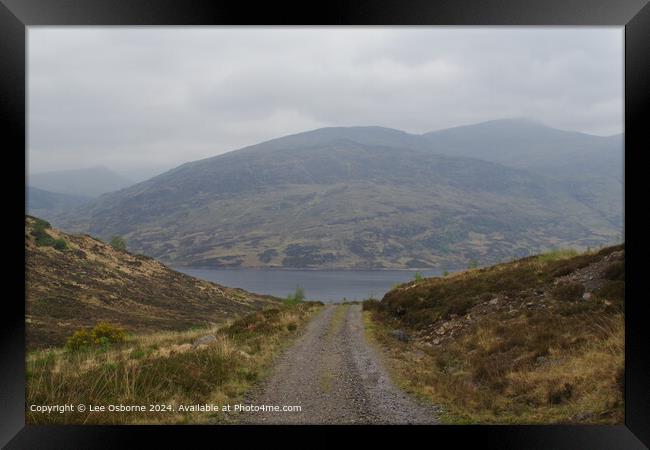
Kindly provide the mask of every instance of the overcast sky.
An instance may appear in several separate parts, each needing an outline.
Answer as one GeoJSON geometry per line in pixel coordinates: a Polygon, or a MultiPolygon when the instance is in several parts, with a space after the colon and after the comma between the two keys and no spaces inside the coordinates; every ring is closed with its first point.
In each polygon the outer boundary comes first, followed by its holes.
{"type": "Polygon", "coordinates": [[[288,28],[280,27],[161,28],[29,27],[28,68],[29,169],[34,172],[103,165],[134,177],[280,136],[326,126],[379,125],[416,133],[506,117],[529,117],[554,127],[601,135],[623,132],[623,28],[481,28],[423,27],[288,28]]]}

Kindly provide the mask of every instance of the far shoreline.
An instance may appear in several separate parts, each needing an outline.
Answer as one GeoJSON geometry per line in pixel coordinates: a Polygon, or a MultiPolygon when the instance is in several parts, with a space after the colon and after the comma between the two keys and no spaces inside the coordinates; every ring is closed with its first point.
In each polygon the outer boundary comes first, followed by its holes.
{"type": "MultiPolygon", "coordinates": [[[[356,268],[352,267],[338,268],[302,268],[278,266],[277,267],[259,266],[226,267],[214,266],[195,266],[171,265],[163,263],[174,270],[180,269],[201,270],[248,270],[271,271],[300,271],[337,272],[376,272],[399,271],[409,272],[416,271],[438,271],[445,272],[442,269],[429,267],[415,268],[356,268]]],[[[449,273],[466,270],[466,268],[460,268],[458,269],[446,269],[449,273]]]]}

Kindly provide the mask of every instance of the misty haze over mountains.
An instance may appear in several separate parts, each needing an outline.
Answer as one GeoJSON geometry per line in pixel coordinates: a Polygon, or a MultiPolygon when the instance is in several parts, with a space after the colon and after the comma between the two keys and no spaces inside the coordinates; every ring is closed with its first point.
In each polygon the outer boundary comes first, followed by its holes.
{"type": "Polygon", "coordinates": [[[41,172],[27,175],[26,206],[27,213],[40,217],[50,217],[55,214],[61,213],[76,206],[88,203],[102,194],[115,191],[147,179],[165,171],[159,166],[149,169],[135,168],[127,172],[129,177],[102,166],[86,168],[41,172]]]}
{"type": "Polygon", "coordinates": [[[471,261],[487,263],[519,257],[557,246],[593,247],[622,241],[623,136],[601,137],[550,128],[526,119],[499,120],[417,135],[382,127],[324,128],[275,139],[210,158],[187,163],[148,180],[102,196],[90,202],[45,216],[66,231],[91,233],[105,239],[117,234],[125,236],[131,249],[177,265],[224,267],[386,268],[433,267],[460,267],[471,261]]]}
{"type": "Polygon", "coordinates": [[[97,197],[104,193],[118,190],[133,184],[133,181],[118,174],[103,166],[97,166],[92,168],[55,171],[36,173],[28,176],[27,183],[29,186],[56,193],[77,196],[97,197]]]}

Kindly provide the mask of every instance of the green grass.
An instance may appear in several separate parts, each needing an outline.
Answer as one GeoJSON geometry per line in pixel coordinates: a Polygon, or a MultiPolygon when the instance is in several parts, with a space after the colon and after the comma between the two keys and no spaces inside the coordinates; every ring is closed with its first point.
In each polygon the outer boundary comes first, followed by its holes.
{"type": "MultiPolygon", "coordinates": [[[[84,351],[65,351],[61,348],[35,351],[29,354],[27,360],[26,404],[82,404],[107,405],[111,404],[140,405],[158,404],[178,406],[200,403],[231,404],[241,400],[244,393],[267,374],[277,353],[294,338],[321,304],[305,302],[298,305],[271,308],[233,321],[230,325],[219,328],[129,336],[125,341],[106,348],[87,346],[84,351]],[[218,340],[208,346],[193,348],[191,344],[195,339],[206,334],[214,334],[218,340]]],[[[220,423],[229,420],[223,413],[214,414],[182,412],[77,412],[61,414],[40,414],[27,409],[26,418],[28,424],[156,424],[205,423],[210,420],[220,423]]]]}
{"type": "Polygon", "coordinates": [[[37,246],[49,246],[61,251],[66,250],[68,247],[67,242],[62,238],[55,238],[50,235],[47,230],[51,230],[51,226],[50,223],[42,219],[34,218],[30,233],[32,235],[37,246]]]}

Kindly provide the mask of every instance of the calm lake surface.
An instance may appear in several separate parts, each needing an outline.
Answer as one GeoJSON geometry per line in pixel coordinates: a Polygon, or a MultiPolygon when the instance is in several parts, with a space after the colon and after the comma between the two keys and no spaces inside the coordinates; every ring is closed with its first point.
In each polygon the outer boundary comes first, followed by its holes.
{"type": "Polygon", "coordinates": [[[420,272],[424,277],[441,275],[441,271],[433,270],[317,270],[269,269],[204,269],[181,267],[175,267],[174,269],[192,276],[217,283],[225,286],[242,288],[248,291],[261,294],[268,294],[280,297],[285,297],[299,286],[303,288],[307,299],[328,302],[338,302],[344,299],[351,300],[362,300],[371,297],[380,299],[393,285],[411,280],[416,272],[420,272]]]}

